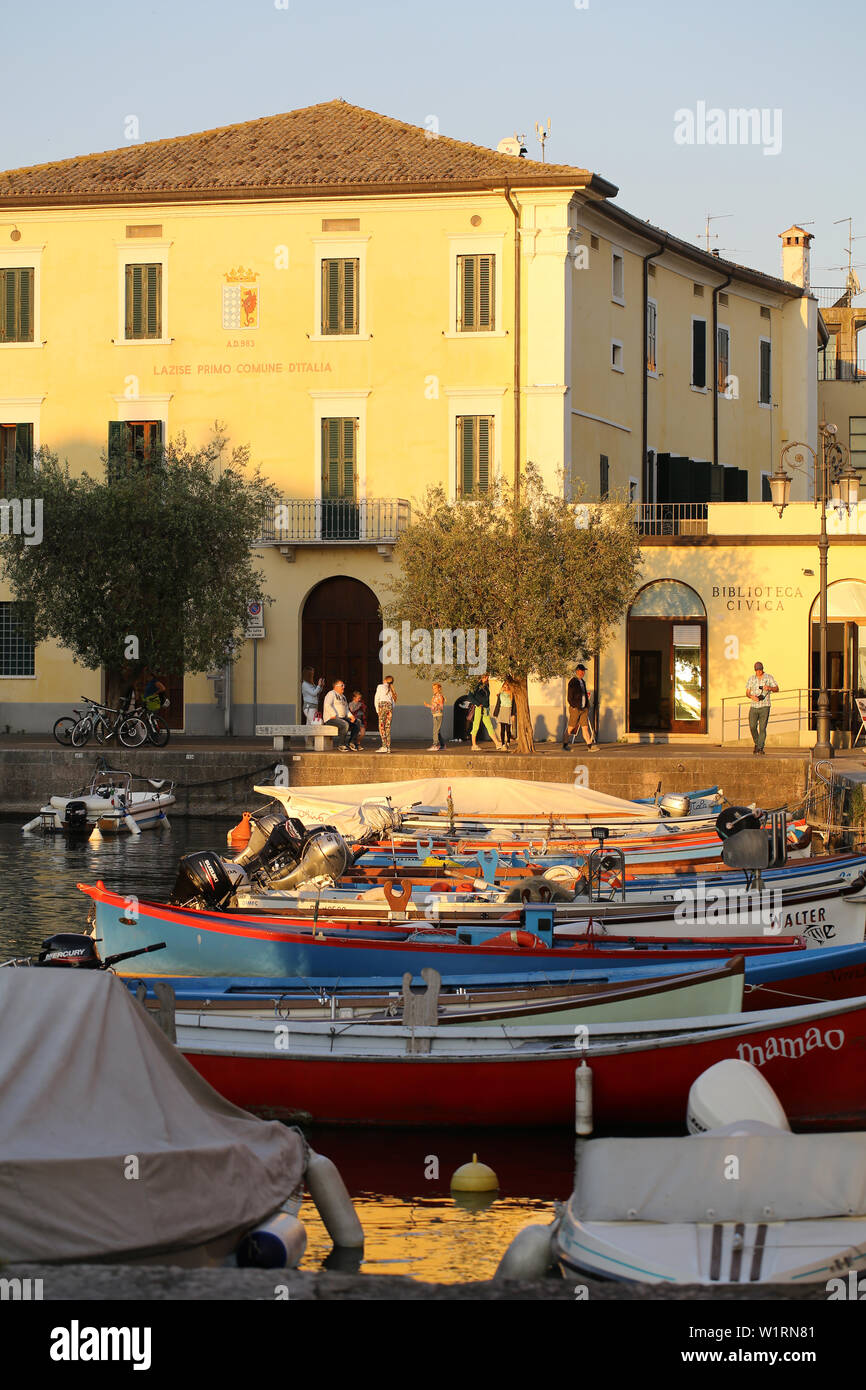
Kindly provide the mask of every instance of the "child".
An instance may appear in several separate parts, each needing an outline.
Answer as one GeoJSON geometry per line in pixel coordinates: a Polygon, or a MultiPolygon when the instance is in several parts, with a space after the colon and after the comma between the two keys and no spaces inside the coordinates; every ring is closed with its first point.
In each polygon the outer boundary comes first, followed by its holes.
{"type": "Polygon", "coordinates": [[[444,698],[441,683],[435,681],[432,686],[432,695],[431,702],[424,702],[425,706],[431,709],[433,724],[433,732],[434,742],[428,751],[442,751],[445,745],[441,733],[441,728],[444,712],[444,698]]]}
{"type": "Polygon", "coordinates": [[[367,725],[367,712],[365,703],[361,691],[355,691],[349,706],[350,711],[354,714],[358,726],[357,741],[357,745],[359,749],[362,744],[367,725]]]}

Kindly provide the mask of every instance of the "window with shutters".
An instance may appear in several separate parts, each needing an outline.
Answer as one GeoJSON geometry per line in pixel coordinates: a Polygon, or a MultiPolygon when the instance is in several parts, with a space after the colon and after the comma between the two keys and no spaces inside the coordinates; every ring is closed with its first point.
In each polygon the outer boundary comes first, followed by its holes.
{"type": "Polygon", "coordinates": [[[761,338],[759,342],[759,404],[771,406],[772,400],[772,375],[771,344],[770,340],[761,338]]]}
{"type": "Polygon", "coordinates": [[[25,474],[33,460],[33,423],[4,424],[0,424],[0,497],[10,497],[14,495],[19,479],[25,474]]]}
{"type": "Polygon", "coordinates": [[[489,332],[495,330],[495,302],[496,296],[495,273],[495,254],[463,254],[457,256],[457,316],[456,323],[458,332],[489,332]]]}
{"type": "Polygon", "coordinates": [[[723,394],[727,391],[730,368],[730,331],[728,327],[718,325],[717,330],[717,391],[723,394]]]}
{"type": "Polygon", "coordinates": [[[125,336],[127,340],[162,338],[162,285],[163,267],[161,263],[146,264],[125,264],[125,336]]]}
{"type": "Polygon", "coordinates": [[[33,267],[0,267],[0,343],[34,342],[34,285],[35,273],[33,267]]]}
{"type": "Polygon", "coordinates": [[[0,677],[9,678],[32,677],[35,673],[35,644],[33,638],[33,613],[29,604],[14,602],[0,602],[0,677]]]}
{"type": "Polygon", "coordinates": [[[657,350],[658,346],[658,313],[656,300],[648,299],[647,304],[646,335],[646,371],[651,374],[657,374],[658,364],[657,350]]]}
{"type": "Polygon", "coordinates": [[[353,258],[327,258],[322,260],[322,335],[358,336],[359,330],[360,260],[353,258]]]}
{"type": "Polygon", "coordinates": [[[600,455],[600,479],[599,486],[600,500],[605,501],[609,500],[610,485],[609,482],[609,458],[605,455],[600,455]]]}
{"type": "Polygon", "coordinates": [[[358,539],[359,534],[358,475],[358,417],[334,417],[321,420],[322,500],[321,539],[344,540],[358,539]]]}
{"type": "Polygon", "coordinates": [[[471,497],[487,493],[492,482],[493,458],[494,419],[490,416],[457,416],[457,437],[458,492],[461,497],[471,497]]]}
{"type": "Polygon", "coordinates": [[[692,324],[691,386],[705,391],[707,385],[706,364],[706,331],[707,325],[705,319],[692,317],[692,324]]]}
{"type": "Polygon", "coordinates": [[[134,471],[147,472],[149,463],[161,454],[163,443],[163,421],[110,421],[109,425],[108,444],[108,475],[110,480],[134,471]]]}

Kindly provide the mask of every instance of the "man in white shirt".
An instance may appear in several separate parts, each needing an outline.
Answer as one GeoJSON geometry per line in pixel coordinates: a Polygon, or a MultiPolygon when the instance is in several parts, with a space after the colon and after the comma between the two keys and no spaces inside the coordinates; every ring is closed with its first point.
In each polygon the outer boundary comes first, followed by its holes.
{"type": "Polygon", "coordinates": [[[336,680],[331,691],[326,694],[323,707],[323,723],[336,725],[340,731],[337,737],[337,751],[358,751],[357,744],[359,729],[358,722],[350,710],[344,693],[346,684],[341,680],[336,680]]]}
{"type": "Polygon", "coordinates": [[[771,702],[771,693],[778,692],[779,688],[773,677],[764,671],[761,661],[755,663],[753,676],[749,678],[746,688],[746,695],[752,702],[749,712],[749,723],[754,745],[753,754],[763,756],[771,702]]]}

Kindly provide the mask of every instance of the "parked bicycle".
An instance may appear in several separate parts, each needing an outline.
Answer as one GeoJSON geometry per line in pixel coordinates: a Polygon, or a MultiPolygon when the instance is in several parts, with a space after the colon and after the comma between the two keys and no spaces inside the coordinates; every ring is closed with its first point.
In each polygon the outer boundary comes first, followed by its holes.
{"type": "Polygon", "coordinates": [[[59,720],[55,726],[55,736],[59,742],[67,742],[76,748],[84,747],[93,735],[103,745],[116,736],[121,745],[129,748],[138,747],[146,740],[148,732],[144,721],[135,711],[116,709],[83,697],[87,709],[69,729],[69,721],[59,720]],[[58,733],[58,725],[62,726],[58,733]]]}
{"type": "Polygon", "coordinates": [[[137,706],[131,712],[131,717],[135,717],[144,724],[146,732],[145,737],[153,746],[162,747],[168,743],[170,736],[170,729],[161,712],[169,707],[169,700],[164,698],[156,708],[149,708],[146,702],[137,706]]]}

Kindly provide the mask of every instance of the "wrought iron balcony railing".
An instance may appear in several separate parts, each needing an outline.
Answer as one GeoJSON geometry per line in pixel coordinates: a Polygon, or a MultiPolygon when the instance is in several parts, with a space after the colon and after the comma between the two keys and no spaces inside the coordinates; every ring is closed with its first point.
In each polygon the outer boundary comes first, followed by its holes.
{"type": "Polygon", "coordinates": [[[852,298],[857,296],[853,294],[851,289],[845,286],[840,285],[827,287],[811,286],[809,292],[818,299],[819,308],[850,307],[852,298]]]}
{"type": "Polygon", "coordinates": [[[642,536],[686,536],[707,535],[708,503],[638,503],[635,508],[637,529],[642,536]]]}
{"type": "Polygon", "coordinates": [[[866,381],[866,358],[848,361],[819,354],[818,359],[818,381],[841,381],[845,382],[860,381],[866,381]]]}
{"type": "Polygon", "coordinates": [[[404,499],[327,500],[283,499],[265,514],[259,545],[298,546],[325,544],[366,544],[393,545],[410,522],[410,503],[404,499]]]}

